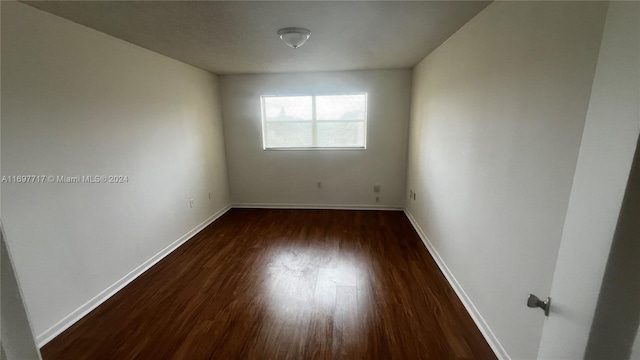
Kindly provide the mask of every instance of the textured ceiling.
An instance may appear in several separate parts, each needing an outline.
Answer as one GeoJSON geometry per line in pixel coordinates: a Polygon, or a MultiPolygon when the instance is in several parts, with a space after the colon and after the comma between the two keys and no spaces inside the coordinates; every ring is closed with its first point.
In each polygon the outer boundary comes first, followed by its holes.
{"type": "Polygon", "coordinates": [[[317,1],[160,1],[25,1],[27,4],[140,46],[217,74],[350,70],[361,69],[411,68],[485,7],[490,2],[472,1],[343,1],[337,2],[317,1]],[[310,40],[300,49],[289,48],[277,36],[277,29],[289,26],[307,27],[312,33],[310,40]]]}

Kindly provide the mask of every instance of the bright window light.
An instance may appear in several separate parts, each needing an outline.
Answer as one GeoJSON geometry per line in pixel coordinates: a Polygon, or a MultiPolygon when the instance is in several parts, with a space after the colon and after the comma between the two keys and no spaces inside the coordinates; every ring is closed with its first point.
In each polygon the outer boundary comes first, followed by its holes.
{"type": "Polygon", "coordinates": [[[364,149],[366,145],[366,93],[359,94],[331,95],[281,96],[262,96],[263,149],[364,149]]]}

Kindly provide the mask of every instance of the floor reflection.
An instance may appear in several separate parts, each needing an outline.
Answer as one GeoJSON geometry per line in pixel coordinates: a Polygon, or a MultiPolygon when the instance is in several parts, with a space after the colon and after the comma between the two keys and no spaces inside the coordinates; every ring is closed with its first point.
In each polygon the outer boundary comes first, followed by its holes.
{"type": "Polygon", "coordinates": [[[349,344],[357,341],[364,329],[364,312],[368,303],[368,292],[358,288],[365,284],[366,276],[362,263],[353,254],[312,247],[289,247],[279,249],[273,253],[266,267],[265,289],[268,296],[267,310],[271,321],[282,324],[289,324],[282,331],[281,335],[295,337],[303,336],[299,330],[309,328],[313,329],[329,327],[328,331],[333,333],[334,345],[348,351],[349,344]],[[293,332],[289,334],[287,329],[293,332]]]}

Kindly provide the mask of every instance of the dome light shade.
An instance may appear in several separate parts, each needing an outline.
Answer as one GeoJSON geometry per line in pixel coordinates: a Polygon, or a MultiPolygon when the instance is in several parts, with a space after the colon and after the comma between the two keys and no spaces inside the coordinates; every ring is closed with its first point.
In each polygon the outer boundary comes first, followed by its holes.
{"type": "Polygon", "coordinates": [[[304,28],[296,27],[289,27],[278,30],[278,34],[281,39],[289,46],[295,49],[301,46],[306,43],[309,38],[311,34],[309,30],[304,28]]]}

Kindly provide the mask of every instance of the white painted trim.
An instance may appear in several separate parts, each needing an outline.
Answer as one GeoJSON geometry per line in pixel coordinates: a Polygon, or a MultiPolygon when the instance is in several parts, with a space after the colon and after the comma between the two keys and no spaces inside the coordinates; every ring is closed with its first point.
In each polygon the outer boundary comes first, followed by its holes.
{"type": "MultiPolygon", "coordinates": [[[[37,340],[34,335],[31,318],[29,311],[24,303],[24,295],[22,289],[22,285],[18,277],[16,272],[12,255],[12,251],[10,249],[10,245],[7,240],[1,220],[0,221],[0,240],[6,248],[6,255],[9,262],[8,266],[10,267],[14,277],[17,287],[17,291],[19,295],[19,299],[26,315],[27,325],[29,332],[32,343],[31,341],[27,346],[30,348],[33,347],[39,347],[37,344],[37,340]]],[[[0,338],[0,359],[7,359],[4,348],[0,338]]],[[[40,351],[36,348],[35,351],[38,357],[37,360],[42,360],[40,351]]]]}
{"type": "Polygon", "coordinates": [[[435,248],[408,209],[405,209],[404,212],[426,247],[449,283],[450,284],[484,337],[498,358],[502,360],[510,360],[510,357],[471,300],[435,248]]]}
{"type": "Polygon", "coordinates": [[[58,335],[78,321],[101,304],[157,263],[202,230],[227,212],[231,207],[231,205],[227,205],[178,239],[173,242],[110,286],[72,312],[57,323],[36,337],[37,345],[41,348],[58,335]]]}
{"type": "Polygon", "coordinates": [[[312,209],[345,210],[373,210],[396,211],[400,211],[405,210],[401,207],[396,207],[381,205],[363,205],[341,204],[297,204],[275,203],[238,203],[231,206],[234,208],[246,208],[269,209],[312,209]]]}

